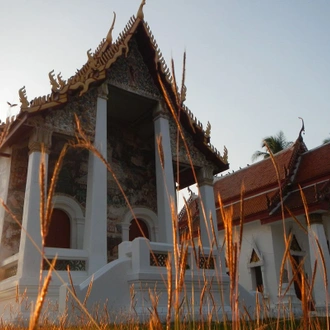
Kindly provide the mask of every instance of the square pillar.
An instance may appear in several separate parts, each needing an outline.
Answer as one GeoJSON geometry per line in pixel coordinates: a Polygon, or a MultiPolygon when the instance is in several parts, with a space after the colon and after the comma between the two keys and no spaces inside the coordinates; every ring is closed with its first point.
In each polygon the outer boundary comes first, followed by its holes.
{"type": "Polygon", "coordinates": [[[157,194],[157,209],[159,230],[158,241],[165,243],[173,244],[173,238],[172,221],[177,221],[177,219],[172,219],[171,202],[175,210],[175,216],[176,214],[176,196],[172,157],[171,144],[169,126],[169,121],[167,115],[159,102],[154,110],[155,149],[156,178],[157,194]]]}
{"type": "Polygon", "coordinates": [[[212,231],[211,220],[213,225],[215,234],[216,242],[218,239],[218,231],[216,211],[215,204],[213,184],[213,168],[209,167],[203,167],[198,171],[197,176],[200,198],[201,207],[200,208],[200,229],[201,241],[204,247],[211,247],[212,240],[214,239],[212,231]]]}
{"type": "Polygon", "coordinates": [[[41,162],[44,161],[45,167],[45,186],[47,183],[48,159],[49,149],[51,145],[51,133],[47,128],[36,127],[30,137],[28,146],[30,150],[28,162],[28,166],[24,204],[19,252],[18,262],[17,277],[21,284],[37,284],[38,286],[41,262],[41,254],[34,245],[31,240],[31,238],[41,251],[42,249],[41,224],[40,221],[40,206],[41,196],[39,175],[41,162]]]}
{"type": "Polygon", "coordinates": [[[311,267],[313,268],[316,260],[317,260],[317,267],[314,285],[313,290],[315,305],[316,309],[325,310],[327,304],[329,304],[329,294],[326,290],[325,280],[326,281],[328,282],[328,289],[329,291],[330,279],[330,258],[328,246],[324,228],[322,220],[322,214],[318,213],[309,214],[308,234],[310,254],[311,267]],[[322,258],[317,245],[316,240],[317,240],[321,249],[323,254],[323,258],[325,265],[323,266],[322,258]],[[328,277],[325,279],[325,273],[328,277]],[[324,266],[326,269],[326,274],[324,268],[324,266]]]}
{"type": "MultiPolygon", "coordinates": [[[[84,249],[88,251],[89,256],[88,269],[89,276],[107,263],[107,170],[105,164],[91,151],[89,155],[88,168],[86,207],[86,214],[84,236],[84,249]]],[[[107,159],[107,110],[108,88],[106,82],[98,88],[94,145],[100,152],[105,159],[107,159]]]]}

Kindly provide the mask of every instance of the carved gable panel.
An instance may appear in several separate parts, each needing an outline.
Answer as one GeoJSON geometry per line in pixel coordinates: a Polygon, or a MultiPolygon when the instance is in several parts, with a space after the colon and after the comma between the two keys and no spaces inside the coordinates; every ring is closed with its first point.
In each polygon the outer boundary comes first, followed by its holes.
{"type": "Polygon", "coordinates": [[[157,87],[156,87],[147,67],[143,60],[142,56],[138,49],[138,45],[134,37],[129,43],[129,51],[127,57],[123,55],[119,58],[117,60],[111,67],[108,74],[108,83],[132,92],[135,92],[142,95],[147,97],[158,98],[160,97],[160,93],[157,87]]]}
{"type": "MultiPolygon", "coordinates": [[[[176,162],[179,156],[179,162],[183,163],[190,164],[188,153],[180,136],[179,150],[177,146],[177,133],[178,131],[177,126],[173,119],[170,119],[170,127],[171,147],[173,158],[176,162]]],[[[205,155],[194,146],[193,138],[190,134],[186,132],[186,130],[182,128],[189,151],[190,156],[194,165],[199,167],[208,166],[213,167],[213,165],[210,161],[206,160],[205,155]]]]}

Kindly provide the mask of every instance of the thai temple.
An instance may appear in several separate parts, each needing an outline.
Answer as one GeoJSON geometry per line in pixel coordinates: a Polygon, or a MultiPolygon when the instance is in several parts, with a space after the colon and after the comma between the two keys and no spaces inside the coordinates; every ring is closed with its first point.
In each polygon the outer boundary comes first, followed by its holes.
{"type": "MultiPolygon", "coordinates": [[[[178,250],[179,239],[177,223],[176,190],[185,188],[195,183],[197,178],[206,214],[212,214],[213,224],[207,223],[200,229],[204,248],[196,254],[189,246],[185,250],[185,290],[190,314],[208,314],[213,305],[215,316],[230,315],[229,278],[220,268],[221,253],[213,249],[209,241],[209,230],[217,223],[213,187],[213,176],[228,169],[227,150],[221,155],[210,143],[210,124],[204,130],[202,125],[184,104],[185,92],[179,93],[150,28],[144,19],[143,0],[136,16],[131,18],[116,41],[112,36],[114,24],[94,52],[88,51],[86,64],[66,81],[60,74],[49,73],[51,88],[50,95],[29,99],[24,87],[19,90],[21,106],[19,114],[2,125],[0,162],[1,174],[1,198],[5,204],[0,211],[0,307],[3,320],[28,319],[38,296],[39,286],[51,266],[51,262],[57,258],[47,295],[47,315],[54,317],[67,309],[67,294],[74,288],[77,299],[83,301],[89,286],[93,282],[87,305],[90,312],[96,304],[103,306],[106,302],[110,312],[116,314],[120,311],[127,315],[132,312],[141,320],[150,317],[151,291],[159,298],[157,307],[160,317],[167,316],[168,294],[168,273],[172,262],[173,282],[177,273],[174,250],[178,250]],[[201,293],[208,287],[208,294],[201,293]]],[[[255,298],[241,287],[246,303],[252,306],[255,298]]]]}
{"type": "Polygon", "coordinates": [[[220,153],[210,142],[210,124],[203,126],[185,105],[185,87],[178,88],[144,16],[143,0],[136,15],[131,18],[116,40],[112,36],[114,24],[94,52],[88,51],[86,62],[73,76],[65,80],[60,73],[49,72],[51,89],[48,95],[30,99],[24,87],[19,90],[21,106],[19,114],[1,125],[0,154],[0,247],[0,308],[3,321],[28,320],[36,303],[40,288],[49,270],[53,269],[43,311],[52,320],[66,313],[74,320],[82,303],[92,315],[98,305],[116,320],[132,317],[142,321],[149,320],[152,306],[163,321],[168,316],[169,292],[175,293],[180,305],[180,315],[183,319],[209,317],[219,320],[239,311],[243,317],[254,318],[256,299],[269,306],[269,313],[293,307],[296,314],[301,312],[301,282],[311,284],[308,303],[311,311],[325,311],[328,297],[324,284],[324,268],[330,265],[328,242],[330,235],[329,214],[330,143],[308,152],[301,135],[290,148],[276,155],[277,170],[270,159],[259,162],[230,175],[220,176],[229,169],[227,148],[220,153]],[[230,247],[224,243],[226,230],[224,215],[231,213],[234,232],[243,221],[242,247],[238,265],[239,283],[232,292],[230,247]],[[197,183],[198,195],[192,195],[184,209],[177,214],[176,192],[197,183]]]}

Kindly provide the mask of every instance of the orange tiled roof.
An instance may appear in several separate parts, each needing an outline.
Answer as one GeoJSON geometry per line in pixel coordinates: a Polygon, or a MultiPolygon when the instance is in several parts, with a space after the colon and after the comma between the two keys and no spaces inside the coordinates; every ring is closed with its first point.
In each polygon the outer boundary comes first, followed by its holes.
{"type": "MultiPolygon", "coordinates": [[[[217,196],[220,195],[224,209],[233,208],[233,221],[237,223],[240,219],[241,205],[241,189],[243,182],[245,186],[244,202],[243,206],[244,214],[244,222],[259,220],[263,223],[275,221],[281,218],[281,204],[280,191],[282,192],[282,196],[285,208],[296,214],[304,211],[303,201],[301,196],[300,187],[302,187],[302,191],[310,211],[330,208],[330,143],[308,151],[301,137],[299,137],[295,143],[289,148],[273,156],[279,171],[281,190],[279,188],[273,163],[271,159],[266,159],[232,174],[223,177],[216,181],[214,187],[215,198],[217,207],[218,224],[221,229],[223,225],[217,196]]],[[[286,211],[287,216],[290,214],[286,211]]]]}
{"type": "MultiPolygon", "coordinates": [[[[245,189],[245,195],[248,196],[256,194],[278,186],[276,171],[272,159],[268,158],[229,175],[222,177],[214,183],[214,189],[215,197],[217,201],[219,194],[224,204],[227,202],[233,202],[240,199],[242,186],[244,183],[245,189]]],[[[280,152],[274,156],[279,172],[281,182],[285,179],[287,170],[296,148],[296,144],[291,146],[291,147],[280,152]]]]}
{"type": "Polygon", "coordinates": [[[330,175],[330,143],[322,145],[315,149],[309,151],[302,155],[301,160],[299,166],[299,170],[297,174],[295,182],[301,184],[309,181],[314,180],[323,176],[330,175]]]}

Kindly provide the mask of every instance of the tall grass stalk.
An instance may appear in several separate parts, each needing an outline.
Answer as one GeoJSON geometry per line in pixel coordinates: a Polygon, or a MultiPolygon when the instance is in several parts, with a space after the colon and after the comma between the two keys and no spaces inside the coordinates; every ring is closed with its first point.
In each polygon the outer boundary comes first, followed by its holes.
{"type": "MultiPolygon", "coordinates": [[[[213,327],[213,314],[222,306],[217,306],[211,292],[212,285],[221,285],[221,278],[225,265],[218,265],[217,279],[208,281],[205,269],[202,273],[203,277],[200,282],[202,289],[199,302],[200,306],[199,314],[201,321],[196,322],[194,313],[195,299],[193,287],[191,307],[192,313],[191,318],[182,319],[182,311],[185,304],[189,310],[189,303],[186,299],[185,290],[185,278],[188,253],[188,245],[192,247],[193,256],[197,265],[200,257],[204,256],[204,247],[199,235],[196,246],[194,238],[193,221],[191,212],[188,202],[184,201],[187,213],[188,235],[187,242],[179,241],[177,212],[173,196],[167,196],[170,202],[173,240],[173,254],[169,254],[166,262],[167,278],[162,278],[167,288],[167,304],[166,329],[209,329],[213,327]],[[203,306],[207,296],[211,300],[207,317],[203,319],[203,306]],[[172,325],[172,314],[174,322],[172,325]]],[[[241,192],[240,215],[240,221],[237,229],[233,221],[233,207],[225,208],[219,195],[218,200],[225,233],[226,255],[230,278],[229,298],[232,315],[232,322],[228,322],[225,316],[222,325],[217,318],[216,326],[220,329],[294,329],[297,323],[292,312],[287,318],[285,312],[282,319],[280,313],[280,308],[276,319],[264,319],[267,312],[267,307],[257,294],[256,320],[252,322],[252,317],[246,309],[246,319],[240,314],[239,303],[239,267],[243,235],[245,188],[242,184],[241,192]]],[[[44,274],[42,265],[45,261],[50,267],[47,275],[40,286],[37,302],[30,322],[29,329],[37,329],[51,279],[52,274],[56,275],[64,285],[64,281],[56,270],[56,257],[50,262],[46,257],[44,251],[45,241],[48,233],[53,207],[53,199],[59,173],[68,148],[80,148],[88,150],[101,160],[115,181],[141,232],[143,231],[135,216],[131,205],[117,177],[109,163],[92,143],[83,130],[77,116],[75,116],[77,130],[76,141],[65,145],[61,152],[50,181],[50,185],[47,192],[47,177],[44,159],[40,164],[40,212],[42,249],[33,241],[30,234],[26,234],[42,257],[42,263],[40,269],[40,279],[44,274]]],[[[265,142],[276,173],[279,189],[285,248],[280,269],[279,296],[285,295],[297,278],[302,294],[302,306],[303,316],[301,329],[321,329],[321,322],[317,319],[313,322],[309,316],[309,303],[312,299],[312,293],[318,265],[315,261],[311,282],[307,279],[303,271],[304,258],[298,265],[290,254],[290,247],[292,239],[292,233],[286,233],[285,218],[285,210],[281,183],[278,166],[274,157],[265,142]],[[285,292],[282,292],[284,266],[289,264],[294,271],[285,292]],[[298,274],[302,275],[300,280],[298,274]]],[[[185,71],[186,55],[184,52],[182,78],[180,92],[176,84],[174,61],[171,62],[173,82],[172,87],[174,95],[174,101],[170,96],[159,74],[158,81],[164,96],[164,101],[174,120],[177,128],[177,177],[179,182],[179,147],[182,140],[189,161],[195,182],[198,183],[192,159],[180,120],[180,115],[186,95],[185,80],[185,71]]],[[[77,304],[84,318],[85,329],[107,329],[111,321],[114,329],[122,329],[127,328],[136,329],[140,326],[134,321],[130,324],[118,323],[110,318],[107,305],[101,306],[93,318],[86,306],[93,284],[92,279],[82,303],[77,297],[69,267],[68,275],[71,286],[68,290],[77,304]]],[[[209,246],[223,253],[223,246],[218,242],[217,231],[214,227],[211,214],[207,214],[202,200],[200,221],[205,221],[209,240],[209,246]]],[[[150,317],[147,325],[149,329],[162,329],[163,325],[158,310],[159,296],[157,292],[149,289],[149,297],[151,304],[149,309],[150,317]]],[[[327,272],[323,253],[318,239],[314,236],[318,252],[321,258],[325,287],[328,292],[327,272]]],[[[156,137],[161,166],[164,172],[164,156],[161,136],[156,137]]],[[[24,230],[17,218],[5,203],[0,201],[4,208],[18,225],[24,230]]],[[[301,188],[301,197],[304,204],[308,225],[310,225],[306,199],[301,188]]],[[[8,133],[10,123],[1,132],[0,145],[8,133]]],[[[134,288],[131,288],[132,311],[136,310],[133,303],[135,296],[134,288]]],[[[59,324],[59,328],[63,329],[66,325],[66,319],[64,315],[59,324]]],[[[329,330],[328,307],[328,301],[326,301],[326,325],[329,330]]],[[[306,228],[296,219],[292,216],[298,225],[306,232],[306,228]]],[[[150,246],[151,253],[157,264],[157,260],[150,246]]],[[[212,253],[206,262],[211,263],[212,253]]],[[[17,301],[21,301],[18,292],[17,301]]],[[[51,326],[47,328],[56,328],[51,326]]]]}

